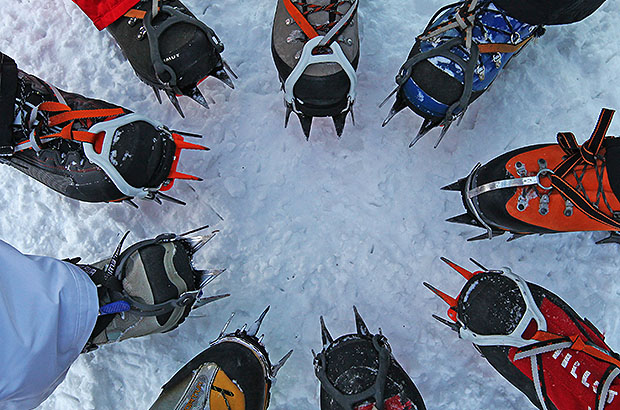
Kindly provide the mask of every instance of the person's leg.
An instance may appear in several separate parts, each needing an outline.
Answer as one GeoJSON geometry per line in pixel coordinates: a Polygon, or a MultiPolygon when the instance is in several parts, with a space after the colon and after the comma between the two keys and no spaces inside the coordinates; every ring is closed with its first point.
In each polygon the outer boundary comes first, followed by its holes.
{"type": "Polygon", "coordinates": [[[130,8],[137,4],[139,0],[73,0],[75,4],[79,6],[82,10],[93,22],[97,28],[97,29],[102,30],[125,14],[130,8]]]}
{"type": "Polygon", "coordinates": [[[505,11],[512,17],[530,24],[553,25],[574,23],[583,20],[599,8],[603,4],[605,0],[526,0],[519,1],[511,0],[495,0],[493,3],[505,11]]]}

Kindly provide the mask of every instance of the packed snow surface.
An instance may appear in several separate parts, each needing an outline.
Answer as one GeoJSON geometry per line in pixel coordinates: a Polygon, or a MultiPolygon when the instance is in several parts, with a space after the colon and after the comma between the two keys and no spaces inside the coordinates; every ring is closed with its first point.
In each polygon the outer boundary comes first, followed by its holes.
{"type": "MultiPolygon", "coordinates": [[[[508,150],[535,143],[553,142],[558,131],[573,131],[581,143],[589,137],[602,107],[620,108],[618,4],[610,1],[585,21],[569,26],[549,27],[546,34],[516,57],[487,93],[471,106],[460,126],[452,128],[437,149],[433,149],[439,130],[432,131],[412,149],[406,148],[423,120],[407,110],[396,116],[386,128],[380,126],[388,110],[377,105],[394,87],[394,77],[416,38],[443,1],[361,1],[359,12],[361,36],[358,95],[355,107],[356,127],[348,121],[342,139],[337,139],[330,119],[316,120],[308,143],[295,117],[285,130],[283,98],[270,50],[270,32],[276,0],[249,3],[236,0],[184,0],[190,9],[217,33],[226,46],[224,57],[239,75],[235,91],[210,78],[200,88],[217,102],[208,111],[186,98],[180,101],[188,119],[182,120],[168,101],[159,106],[150,88],[139,81],[108,33],[98,31],[70,0],[3,0],[0,16],[0,50],[14,57],[21,68],[61,88],[113,102],[179,129],[203,134],[209,152],[183,152],[179,171],[204,177],[204,182],[177,182],[171,194],[187,202],[187,207],[141,201],[139,211],[123,204],[88,204],[65,198],[13,169],[1,167],[0,238],[27,253],[64,257],[80,256],[92,263],[111,254],[124,231],[131,230],[127,244],[165,232],[182,232],[207,224],[221,232],[197,255],[198,267],[228,268],[210,287],[212,293],[231,292],[231,297],[200,309],[174,332],[115,344],[81,356],[42,409],[146,409],[155,399],[162,385],[174,372],[215,338],[231,312],[236,312],[233,328],[253,321],[268,304],[272,306],[261,331],[274,363],[290,349],[296,350],[274,384],[270,409],[318,409],[319,386],[313,375],[311,348],[320,349],[319,316],[323,315],[334,337],[354,330],[352,305],[357,305],[372,332],[382,328],[397,358],[419,388],[429,409],[533,409],[524,395],[500,377],[469,344],[430,317],[432,313],[444,315],[447,306],[422,286],[424,280],[455,296],[465,280],[438,259],[442,255],[469,267],[469,256],[492,268],[510,266],[518,274],[557,293],[606,333],[609,345],[620,350],[619,246],[594,244],[604,233],[582,233],[525,237],[507,244],[505,236],[489,241],[465,242],[481,230],[443,222],[463,210],[459,194],[438,189],[466,175],[478,161],[483,163],[508,150]]],[[[615,120],[608,134],[620,134],[620,119],[615,120]]]]}

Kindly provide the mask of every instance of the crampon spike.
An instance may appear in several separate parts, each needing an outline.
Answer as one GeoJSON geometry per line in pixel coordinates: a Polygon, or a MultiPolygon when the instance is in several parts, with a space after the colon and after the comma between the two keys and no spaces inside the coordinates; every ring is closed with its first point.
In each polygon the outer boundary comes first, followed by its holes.
{"type": "Polygon", "coordinates": [[[226,331],[235,315],[235,313],[233,312],[223,327],[218,337],[218,339],[224,336],[226,331]]]}
{"type": "Polygon", "coordinates": [[[355,317],[357,333],[362,336],[371,336],[371,334],[362,318],[357,309],[356,306],[353,306],[354,313],[355,317]]]}
{"type": "Polygon", "coordinates": [[[326,327],[325,324],[323,317],[322,316],[320,317],[321,333],[323,346],[326,347],[332,343],[333,343],[333,339],[326,327]]]}
{"type": "Polygon", "coordinates": [[[168,178],[171,179],[194,180],[195,181],[203,181],[203,179],[202,178],[174,171],[175,172],[171,172],[168,178]]]}
{"type": "Polygon", "coordinates": [[[183,94],[189,97],[195,101],[199,104],[207,109],[211,109],[208,103],[203,95],[199,89],[198,86],[196,86],[192,88],[183,92],[183,94]]]}
{"type": "Polygon", "coordinates": [[[123,244],[128,235],[129,235],[130,231],[126,231],[119,242],[111,258],[106,267],[106,271],[105,275],[108,277],[114,277],[117,265],[118,259],[121,253],[123,244]]]}
{"type": "Polygon", "coordinates": [[[286,110],[285,117],[284,127],[287,128],[290,118],[290,116],[292,112],[292,108],[291,106],[287,104],[286,106],[286,110]]]}
{"type": "Polygon", "coordinates": [[[620,234],[617,232],[610,232],[609,236],[596,242],[596,244],[606,244],[615,243],[620,244],[620,234]]]}
{"type": "Polygon", "coordinates": [[[218,270],[194,270],[195,274],[201,278],[200,288],[206,287],[206,286],[227,270],[225,269],[220,269],[218,270]]]}
{"type": "Polygon", "coordinates": [[[239,78],[237,74],[234,72],[230,66],[226,61],[222,60],[222,64],[225,69],[231,74],[234,79],[238,79],[239,78]]]}
{"type": "MultiPolygon", "coordinates": [[[[225,69],[223,65],[219,67],[212,73],[212,76],[218,79],[224,83],[226,85],[232,89],[236,88],[235,87],[234,84],[225,69]]],[[[228,67],[232,75],[236,78],[237,78],[233,71],[228,67]]]]}
{"type": "Polygon", "coordinates": [[[186,203],[185,202],[170,196],[162,193],[163,192],[157,192],[157,196],[161,199],[171,202],[181,205],[186,205],[186,203]]]}
{"type": "Polygon", "coordinates": [[[178,100],[174,92],[170,91],[171,90],[167,90],[165,91],[170,101],[182,118],[186,118],[181,108],[178,100]]]}
{"type": "Polygon", "coordinates": [[[134,202],[130,199],[129,198],[122,201],[125,203],[126,203],[132,207],[132,208],[139,209],[139,206],[134,202]]]}
{"type": "Polygon", "coordinates": [[[441,131],[438,139],[434,146],[434,148],[437,148],[440,143],[450,127],[452,123],[452,121],[447,121],[449,122],[444,122],[444,124],[442,124],[442,129],[441,131]]]}
{"type": "Polygon", "coordinates": [[[477,266],[484,271],[488,271],[489,270],[480,263],[476,260],[472,258],[469,258],[469,260],[477,266]]]}
{"type": "Polygon", "coordinates": [[[341,137],[344,128],[347,115],[347,111],[334,116],[332,116],[332,118],[336,131],[337,137],[341,137]]]}
{"type": "Polygon", "coordinates": [[[154,86],[152,86],[153,91],[156,96],[157,100],[158,100],[159,104],[162,104],[162,100],[160,92],[161,91],[154,86]]]}
{"type": "Polygon", "coordinates": [[[384,127],[390,122],[392,118],[406,107],[406,103],[402,102],[398,97],[395,102],[391,108],[389,113],[385,120],[383,121],[382,126],[383,127],[384,127]]]}
{"type": "Polygon", "coordinates": [[[313,117],[311,116],[307,116],[303,114],[297,114],[299,118],[305,137],[306,135],[306,140],[309,140],[311,128],[312,126],[313,117]]]}
{"type": "Polygon", "coordinates": [[[192,309],[196,309],[205,305],[208,304],[212,303],[221,299],[226,298],[230,296],[230,294],[222,294],[220,295],[213,296],[207,297],[203,297],[197,300],[193,306],[192,309]]]}
{"type": "Polygon", "coordinates": [[[417,135],[414,138],[409,145],[409,148],[411,148],[425,135],[432,129],[439,125],[435,122],[429,119],[425,119],[419,130],[417,135]]]}
{"type": "Polygon", "coordinates": [[[458,180],[460,181],[457,181],[448,185],[442,187],[441,190],[450,191],[461,191],[463,183],[462,184],[462,180],[458,180]]]}
{"type": "Polygon", "coordinates": [[[442,257],[439,258],[445,263],[462,275],[466,280],[469,280],[475,276],[476,274],[469,271],[453,262],[442,256],[442,257]]]}
{"type": "Polygon", "coordinates": [[[174,134],[175,133],[184,136],[192,137],[197,138],[203,138],[203,136],[199,134],[187,132],[186,131],[170,130],[170,132],[174,134]]]}
{"type": "Polygon", "coordinates": [[[205,229],[209,228],[209,225],[205,225],[198,228],[193,229],[189,231],[179,235],[181,237],[189,235],[200,231],[205,229]]]}
{"type": "Polygon", "coordinates": [[[198,144],[194,144],[186,141],[179,135],[174,135],[173,133],[173,137],[177,148],[183,149],[198,150],[203,150],[207,151],[210,150],[209,148],[198,144]]]}
{"type": "Polygon", "coordinates": [[[270,306],[267,306],[267,307],[261,314],[254,324],[251,325],[247,332],[247,335],[251,337],[256,336],[264,319],[270,308],[270,306]]]}
{"type": "Polygon", "coordinates": [[[379,104],[378,108],[382,108],[392,96],[398,92],[400,87],[396,86],[394,90],[390,92],[388,96],[379,104]]]}
{"type": "Polygon", "coordinates": [[[454,331],[458,333],[460,329],[461,326],[458,323],[450,322],[445,319],[433,314],[432,317],[441,323],[447,326],[454,331]]]}
{"type": "Polygon", "coordinates": [[[271,371],[271,378],[275,378],[280,369],[281,369],[291,356],[294,350],[290,350],[275,366],[272,366],[271,371]]]}
{"type": "Polygon", "coordinates": [[[464,214],[449,218],[445,221],[452,223],[455,223],[464,224],[477,227],[482,227],[482,225],[474,218],[468,213],[464,213],[464,214]]]}
{"type": "Polygon", "coordinates": [[[218,231],[214,231],[214,232],[208,235],[202,235],[190,237],[184,237],[183,240],[187,243],[190,248],[192,254],[196,253],[200,249],[214,237],[218,231]]]}
{"type": "Polygon", "coordinates": [[[428,283],[427,282],[423,282],[424,286],[425,286],[439,297],[445,302],[452,308],[455,308],[457,305],[457,300],[454,298],[437,289],[428,283]]]}

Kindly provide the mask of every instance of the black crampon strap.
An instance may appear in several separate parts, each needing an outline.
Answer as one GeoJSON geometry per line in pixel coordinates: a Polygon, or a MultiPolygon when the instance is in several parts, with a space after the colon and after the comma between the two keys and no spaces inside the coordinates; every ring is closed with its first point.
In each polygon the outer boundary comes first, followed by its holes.
{"type": "Polygon", "coordinates": [[[14,60],[5,54],[0,53],[0,156],[8,156],[12,155],[14,146],[13,139],[12,125],[14,121],[15,102],[17,91],[18,74],[17,66],[14,60]]]}
{"type": "Polygon", "coordinates": [[[573,205],[592,219],[598,222],[609,226],[616,230],[620,230],[620,222],[607,215],[594,206],[583,194],[579,192],[565,181],[564,177],[577,166],[585,164],[595,166],[597,161],[596,157],[602,145],[615,111],[608,109],[603,109],[600,115],[595,129],[590,139],[580,147],[576,142],[575,136],[571,133],[559,133],[557,138],[560,146],[569,156],[557,166],[549,176],[552,187],[558,190],[563,196],[571,201],[573,205]]]}
{"type": "Polygon", "coordinates": [[[315,373],[320,382],[322,389],[336,402],[346,410],[353,409],[355,405],[363,401],[371,398],[375,398],[375,405],[378,410],[383,410],[384,406],[384,396],[388,373],[391,362],[391,354],[387,347],[382,343],[383,336],[379,335],[374,335],[372,339],[372,344],[378,354],[378,358],[379,366],[374,384],[367,389],[356,394],[346,394],[337,389],[327,377],[326,368],[326,358],[324,350],[317,357],[319,365],[315,369],[315,373]]]}

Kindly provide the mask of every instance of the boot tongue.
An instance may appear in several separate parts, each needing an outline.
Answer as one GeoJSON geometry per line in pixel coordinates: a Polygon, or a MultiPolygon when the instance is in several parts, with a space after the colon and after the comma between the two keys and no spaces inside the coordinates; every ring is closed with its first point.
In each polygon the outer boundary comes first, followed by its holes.
{"type": "Polygon", "coordinates": [[[457,308],[458,316],[465,326],[472,331],[481,335],[506,335],[511,333],[518,325],[526,310],[525,302],[517,285],[514,281],[504,276],[494,273],[480,273],[470,280],[463,289],[459,298],[457,308]]]}
{"type": "Polygon", "coordinates": [[[157,188],[167,179],[174,159],[175,145],[172,139],[168,134],[157,129],[150,124],[142,121],[136,121],[121,127],[115,132],[109,159],[112,164],[129,184],[135,187],[144,187],[157,188]]]}

